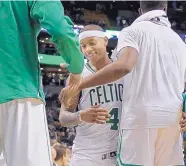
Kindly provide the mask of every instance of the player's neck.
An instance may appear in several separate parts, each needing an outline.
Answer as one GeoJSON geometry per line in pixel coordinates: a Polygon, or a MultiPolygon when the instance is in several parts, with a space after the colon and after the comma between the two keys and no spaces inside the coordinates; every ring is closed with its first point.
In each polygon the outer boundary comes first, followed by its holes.
{"type": "Polygon", "coordinates": [[[111,63],[113,62],[111,61],[113,60],[109,59],[108,55],[107,57],[103,57],[105,58],[99,60],[94,64],[90,62],[89,62],[92,68],[96,71],[100,70],[101,69],[111,63]]]}

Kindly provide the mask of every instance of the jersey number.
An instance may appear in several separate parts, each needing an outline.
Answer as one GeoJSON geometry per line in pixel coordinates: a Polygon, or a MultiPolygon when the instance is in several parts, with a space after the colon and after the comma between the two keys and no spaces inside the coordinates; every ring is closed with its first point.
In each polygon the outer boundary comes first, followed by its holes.
{"type": "Polygon", "coordinates": [[[112,108],[110,112],[111,117],[109,121],[106,123],[112,123],[111,128],[111,130],[118,130],[118,125],[119,121],[118,116],[118,108],[112,108]]]}

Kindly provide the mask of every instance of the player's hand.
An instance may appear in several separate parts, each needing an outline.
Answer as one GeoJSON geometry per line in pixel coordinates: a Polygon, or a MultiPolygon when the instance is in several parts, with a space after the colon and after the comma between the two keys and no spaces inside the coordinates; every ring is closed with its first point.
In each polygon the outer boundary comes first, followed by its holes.
{"type": "MultiPolygon", "coordinates": [[[[80,74],[74,74],[70,73],[66,84],[69,88],[70,89],[73,96],[75,96],[78,94],[76,93],[80,86],[82,79],[82,75],[80,74]],[[73,95],[74,94],[76,95],[73,95]]],[[[60,64],[60,67],[63,68],[63,69],[67,67],[67,64],[60,64]]]]}
{"type": "Polygon", "coordinates": [[[79,98],[80,94],[76,95],[78,96],[72,97],[71,97],[67,102],[66,104],[63,97],[64,91],[65,88],[63,88],[60,93],[59,96],[59,100],[61,103],[61,107],[63,107],[65,109],[72,110],[72,111],[76,109],[79,102],[79,98]]]}
{"type": "MultiPolygon", "coordinates": [[[[80,74],[74,74],[70,73],[67,82],[68,80],[67,87],[68,85],[71,90],[78,89],[79,89],[79,87],[81,83],[82,79],[82,75],[80,74]]],[[[67,64],[60,64],[60,67],[64,69],[65,68],[67,67],[67,64]]]]}
{"type": "Polygon", "coordinates": [[[87,109],[83,110],[80,111],[80,116],[81,120],[85,122],[90,123],[105,124],[106,122],[107,121],[108,121],[111,116],[108,111],[108,110],[105,109],[100,107],[101,106],[93,106],[87,109]]]}
{"type": "Polygon", "coordinates": [[[181,132],[187,131],[186,130],[186,113],[184,112],[182,112],[182,116],[180,122],[180,126],[181,132]]]}
{"type": "MultiPolygon", "coordinates": [[[[66,87],[62,89],[60,95],[59,94],[59,99],[61,103],[62,104],[63,104],[65,108],[69,108],[72,104],[74,101],[74,97],[78,96],[79,92],[80,94],[80,89],[79,89],[82,79],[82,75],[80,74],[70,74],[67,80],[66,87]]],[[[62,69],[63,68],[66,67],[66,64],[61,64],[62,69]]]]}
{"type": "Polygon", "coordinates": [[[80,92],[81,91],[77,90],[76,93],[72,93],[75,95],[72,95],[71,90],[68,85],[67,87],[63,88],[60,93],[59,96],[59,100],[62,105],[66,108],[71,109],[71,107],[75,105],[75,103],[79,103],[78,102],[79,97],[78,97],[80,92]]]}

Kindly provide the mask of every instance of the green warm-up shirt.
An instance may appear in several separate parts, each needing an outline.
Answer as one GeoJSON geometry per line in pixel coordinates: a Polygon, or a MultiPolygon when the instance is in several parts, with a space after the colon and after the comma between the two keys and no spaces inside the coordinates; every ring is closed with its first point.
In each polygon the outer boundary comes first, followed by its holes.
{"type": "Polygon", "coordinates": [[[71,73],[78,74],[82,72],[84,64],[84,59],[82,54],[79,48],[79,44],[76,35],[73,30],[73,24],[69,18],[64,15],[64,10],[62,4],[58,1],[0,1],[0,103],[8,102],[9,101],[20,98],[39,98],[44,99],[43,92],[41,88],[40,73],[40,66],[38,58],[37,37],[41,27],[45,28],[52,37],[53,42],[55,43],[61,55],[68,65],[68,69],[71,73]]]}

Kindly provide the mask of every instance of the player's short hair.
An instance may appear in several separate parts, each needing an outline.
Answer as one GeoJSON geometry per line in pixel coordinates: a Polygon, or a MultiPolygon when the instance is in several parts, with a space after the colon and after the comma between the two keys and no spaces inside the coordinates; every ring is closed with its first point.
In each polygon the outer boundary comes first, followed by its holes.
{"type": "Polygon", "coordinates": [[[84,32],[85,31],[94,30],[103,31],[104,32],[103,28],[101,26],[93,24],[88,24],[90,25],[86,25],[82,30],[81,28],[80,33],[84,32]]]}
{"type": "Polygon", "coordinates": [[[66,155],[66,147],[61,144],[57,143],[53,145],[53,147],[56,151],[56,158],[53,160],[57,161],[62,158],[66,155]]]}
{"type": "Polygon", "coordinates": [[[147,12],[153,10],[162,10],[167,7],[167,0],[163,0],[149,1],[144,1],[140,0],[140,7],[143,12],[147,12]]]}

